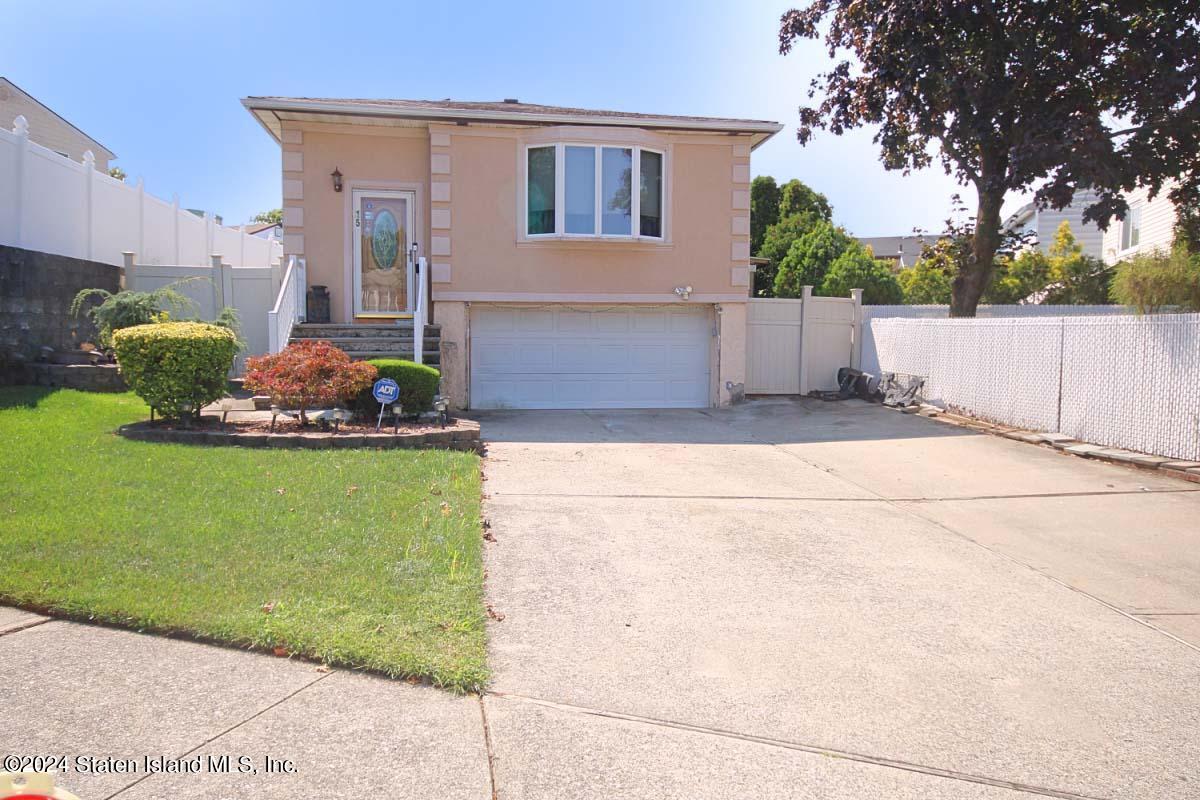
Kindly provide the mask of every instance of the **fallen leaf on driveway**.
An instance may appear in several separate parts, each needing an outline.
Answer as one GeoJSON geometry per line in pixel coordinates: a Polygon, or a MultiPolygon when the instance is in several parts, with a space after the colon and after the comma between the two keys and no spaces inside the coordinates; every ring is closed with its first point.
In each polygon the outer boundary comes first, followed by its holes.
{"type": "Polygon", "coordinates": [[[505,614],[499,611],[495,610],[491,604],[487,604],[486,609],[488,616],[492,619],[498,622],[505,620],[505,614]]]}
{"type": "Polygon", "coordinates": [[[278,646],[273,648],[273,654],[278,657],[286,657],[290,655],[289,651],[284,647],[278,646]]]}
{"type": "Polygon", "coordinates": [[[330,666],[323,664],[315,668],[318,673],[330,673],[332,670],[330,666]]]}

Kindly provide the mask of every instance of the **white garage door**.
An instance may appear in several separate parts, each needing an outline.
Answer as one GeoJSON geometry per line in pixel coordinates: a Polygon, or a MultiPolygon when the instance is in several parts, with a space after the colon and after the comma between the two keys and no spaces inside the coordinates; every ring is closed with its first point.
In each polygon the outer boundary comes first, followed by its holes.
{"type": "Polygon", "coordinates": [[[577,408],[689,408],[710,406],[710,351],[713,324],[711,306],[667,307],[632,306],[598,309],[580,307],[494,308],[475,306],[471,313],[471,407],[480,409],[511,408],[552,409],[577,408]]]}

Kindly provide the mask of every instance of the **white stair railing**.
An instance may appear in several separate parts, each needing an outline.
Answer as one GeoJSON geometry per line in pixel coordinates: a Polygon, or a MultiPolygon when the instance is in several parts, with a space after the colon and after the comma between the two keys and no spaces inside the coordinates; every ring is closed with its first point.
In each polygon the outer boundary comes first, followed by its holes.
{"type": "Polygon", "coordinates": [[[305,259],[289,256],[287,268],[281,283],[279,293],[273,308],[268,314],[269,349],[272,354],[280,352],[287,345],[293,326],[306,319],[306,292],[307,288],[305,259]]]}
{"type": "Polygon", "coordinates": [[[414,361],[419,364],[423,364],[424,336],[424,330],[428,317],[427,297],[428,293],[428,280],[426,259],[422,257],[417,260],[417,295],[413,318],[413,329],[414,361]]]}

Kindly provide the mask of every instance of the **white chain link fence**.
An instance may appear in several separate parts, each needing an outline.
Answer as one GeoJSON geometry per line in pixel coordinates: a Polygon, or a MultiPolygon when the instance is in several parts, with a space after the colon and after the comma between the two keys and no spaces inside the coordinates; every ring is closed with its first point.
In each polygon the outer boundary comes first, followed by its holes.
{"type": "Polygon", "coordinates": [[[1200,313],[1141,316],[963,319],[865,319],[864,342],[873,341],[879,370],[925,377],[925,399],[998,423],[1045,431],[1058,431],[1083,441],[1182,459],[1200,460],[1200,313]]]}

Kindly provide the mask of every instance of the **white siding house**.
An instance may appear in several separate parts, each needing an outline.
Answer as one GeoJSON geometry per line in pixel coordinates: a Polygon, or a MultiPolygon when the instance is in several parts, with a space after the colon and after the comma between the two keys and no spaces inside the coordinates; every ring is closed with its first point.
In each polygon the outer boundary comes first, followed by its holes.
{"type": "Polygon", "coordinates": [[[1103,238],[1103,258],[1106,263],[1112,264],[1141,252],[1156,250],[1168,251],[1173,244],[1176,214],[1174,205],[1167,196],[1170,186],[1164,186],[1154,198],[1149,198],[1147,189],[1138,189],[1126,195],[1129,207],[1125,220],[1112,220],[1103,238]]]}
{"type": "Polygon", "coordinates": [[[1069,223],[1073,235],[1085,254],[1098,258],[1102,257],[1103,233],[1094,223],[1084,223],[1082,217],[1084,209],[1096,200],[1093,191],[1076,193],[1070,205],[1062,209],[1038,209],[1034,203],[1026,204],[1009,217],[1005,224],[1008,229],[1030,234],[1035,238],[1030,246],[1036,246],[1045,253],[1052,244],[1059,226],[1065,221],[1069,223]]]}

